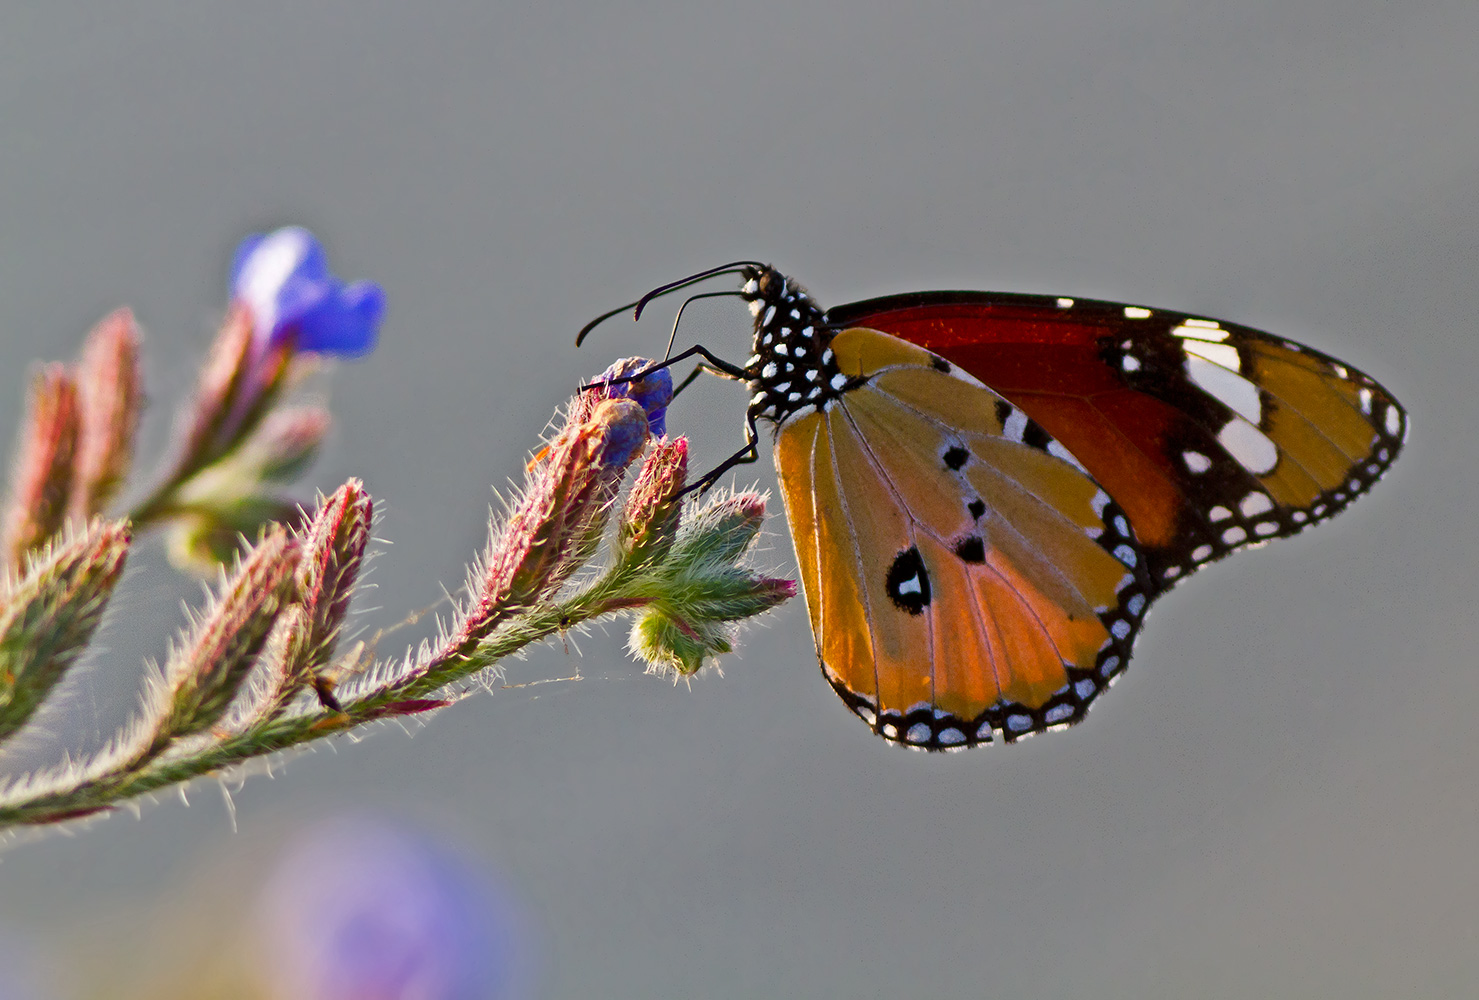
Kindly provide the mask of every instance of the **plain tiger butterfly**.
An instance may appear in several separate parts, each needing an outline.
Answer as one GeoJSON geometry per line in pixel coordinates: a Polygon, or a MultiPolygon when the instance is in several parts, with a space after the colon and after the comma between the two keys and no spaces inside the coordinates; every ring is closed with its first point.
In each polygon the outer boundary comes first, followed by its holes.
{"type": "Polygon", "coordinates": [[[775,425],[774,456],[822,671],[842,700],[880,736],[915,748],[951,750],[1073,725],[1125,668],[1150,603],[1204,564],[1330,518],[1371,487],[1395,460],[1407,433],[1407,415],[1391,394],[1367,375],[1310,347],[1247,327],[1177,312],[1067,297],[952,291],[903,294],[822,310],[800,285],[766,264],[739,262],[661,287],[632,306],[722,273],[739,273],[743,290],[695,296],[739,295],[754,314],[753,355],[740,367],[696,346],[660,364],[699,354],[707,370],[749,383],[748,445],[700,481],[706,487],[727,469],[758,457],[757,420],[775,425]]]}

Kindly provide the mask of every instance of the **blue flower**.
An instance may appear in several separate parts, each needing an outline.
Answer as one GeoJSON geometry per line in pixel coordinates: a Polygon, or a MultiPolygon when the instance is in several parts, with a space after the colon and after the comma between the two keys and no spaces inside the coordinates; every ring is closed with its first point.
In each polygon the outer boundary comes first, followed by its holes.
{"type": "Polygon", "coordinates": [[[374,348],[384,307],[382,288],[368,280],[346,284],[329,271],[326,253],[316,238],[303,227],[286,227],[270,233],[250,236],[239,245],[232,267],[232,295],[250,309],[258,343],[263,350],[292,337],[298,351],[355,356],[364,355],[374,348]]]}
{"type": "MultiPolygon", "coordinates": [[[[667,368],[662,368],[647,375],[639,380],[605,386],[606,398],[629,398],[641,405],[648,415],[649,427],[652,437],[662,437],[666,432],[665,419],[667,406],[671,403],[673,396],[673,386],[671,374],[667,368]]],[[[646,358],[635,357],[624,359],[612,365],[595,381],[602,382],[627,377],[652,366],[653,362],[646,358]]]]}

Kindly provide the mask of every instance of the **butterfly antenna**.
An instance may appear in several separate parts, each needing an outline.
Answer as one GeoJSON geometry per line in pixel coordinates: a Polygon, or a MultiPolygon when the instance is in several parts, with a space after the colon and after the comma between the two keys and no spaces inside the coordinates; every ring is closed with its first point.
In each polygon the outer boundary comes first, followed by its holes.
{"type": "Polygon", "coordinates": [[[575,342],[577,347],[581,346],[584,339],[594,328],[610,318],[637,306],[639,302],[632,302],[602,314],[583,327],[577,335],[575,342]]]}
{"type": "Polygon", "coordinates": [[[765,264],[757,261],[741,260],[703,271],[680,280],[663,285],[649,292],[638,300],[602,314],[582,328],[577,335],[575,346],[579,347],[591,330],[606,320],[629,309],[634,309],[634,320],[639,319],[644,308],[653,299],[706,279],[722,274],[736,272],[748,267],[765,268],[765,264]]]}
{"type": "Polygon", "coordinates": [[[749,260],[740,260],[702,271],[683,279],[660,286],[644,295],[635,305],[634,319],[638,319],[646,305],[654,299],[672,292],[719,275],[737,272],[749,267],[762,268],[768,266],[760,262],[749,260]]]}

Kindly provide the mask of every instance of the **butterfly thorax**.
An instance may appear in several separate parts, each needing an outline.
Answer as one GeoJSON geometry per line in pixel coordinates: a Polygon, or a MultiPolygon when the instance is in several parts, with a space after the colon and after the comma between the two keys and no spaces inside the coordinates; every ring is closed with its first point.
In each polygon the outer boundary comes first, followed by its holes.
{"type": "Polygon", "coordinates": [[[823,409],[849,387],[849,380],[840,372],[829,345],[835,332],[826,322],[825,313],[802,287],[773,268],[747,267],[742,292],[755,318],[753,351],[744,368],[751,394],[749,416],[781,423],[795,412],[811,409],[823,409]]]}

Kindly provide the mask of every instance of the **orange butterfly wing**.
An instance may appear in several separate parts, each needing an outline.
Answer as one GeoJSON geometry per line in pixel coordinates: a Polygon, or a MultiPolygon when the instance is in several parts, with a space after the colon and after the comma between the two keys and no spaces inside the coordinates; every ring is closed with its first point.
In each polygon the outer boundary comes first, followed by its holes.
{"type": "Polygon", "coordinates": [[[841,331],[829,344],[843,374],[859,381],[821,410],[792,414],[778,429],[775,458],[801,570],[803,586],[823,672],[848,705],[887,739],[929,749],[953,749],[990,741],[998,731],[1008,740],[1077,721],[1127,661],[1150,594],[1143,557],[1123,514],[1069,452],[1043,434],[1024,441],[1027,416],[990,389],[921,348],[878,331],[858,328],[841,331]]]}

